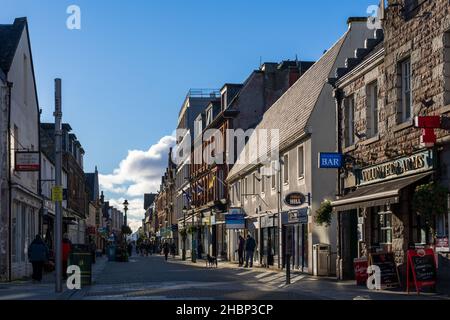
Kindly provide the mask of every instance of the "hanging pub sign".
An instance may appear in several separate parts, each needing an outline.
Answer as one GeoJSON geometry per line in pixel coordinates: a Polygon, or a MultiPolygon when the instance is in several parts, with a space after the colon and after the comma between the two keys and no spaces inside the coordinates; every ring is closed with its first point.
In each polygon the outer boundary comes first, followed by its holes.
{"type": "Polygon", "coordinates": [[[319,169],[339,169],[343,167],[343,154],[339,153],[319,153],[319,169]]]}
{"type": "Polygon", "coordinates": [[[376,254],[371,254],[369,258],[369,265],[374,265],[379,267],[381,272],[381,289],[395,288],[399,286],[400,284],[398,270],[395,260],[394,253],[378,253],[376,254]]]}
{"type": "Polygon", "coordinates": [[[437,280],[437,268],[435,254],[433,249],[418,249],[416,250],[409,250],[407,256],[407,292],[409,293],[411,285],[411,273],[416,289],[417,293],[420,294],[420,290],[424,287],[435,287],[437,280]]]}
{"type": "Polygon", "coordinates": [[[302,193],[298,192],[294,192],[286,195],[284,201],[287,206],[294,207],[298,207],[303,205],[306,201],[306,196],[302,193]]]}
{"type": "Polygon", "coordinates": [[[30,152],[19,151],[15,152],[15,171],[24,172],[32,172],[39,171],[40,169],[40,156],[39,152],[30,152]]]}

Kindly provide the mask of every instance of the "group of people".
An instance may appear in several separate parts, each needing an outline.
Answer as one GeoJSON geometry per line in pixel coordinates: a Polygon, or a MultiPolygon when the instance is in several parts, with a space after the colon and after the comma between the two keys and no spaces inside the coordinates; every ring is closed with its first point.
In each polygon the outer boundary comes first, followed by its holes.
{"type": "MultiPolygon", "coordinates": [[[[32,265],[33,270],[32,279],[37,282],[41,282],[43,277],[43,272],[45,264],[51,260],[51,254],[48,245],[44,241],[40,235],[36,235],[35,239],[30,243],[28,250],[28,257],[29,261],[32,265]]],[[[62,261],[63,277],[66,281],[67,277],[67,271],[70,255],[73,251],[73,247],[72,243],[69,238],[68,234],[64,234],[62,242],[62,261]]],[[[88,246],[92,259],[92,263],[95,264],[96,260],[96,246],[95,242],[91,240],[88,246]]]]}
{"type": "Polygon", "coordinates": [[[238,249],[236,250],[238,254],[239,260],[239,266],[241,267],[243,266],[246,268],[250,267],[251,269],[253,266],[253,262],[254,254],[256,247],[256,243],[255,239],[250,236],[252,235],[248,235],[246,241],[240,234],[238,242],[238,249]],[[244,252],[245,253],[245,267],[244,265],[244,252]]]}
{"type": "MultiPolygon", "coordinates": [[[[136,254],[142,256],[148,256],[154,254],[164,254],[167,261],[168,259],[169,254],[173,256],[174,258],[176,255],[176,245],[173,241],[170,245],[166,240],[163,244],[157,245],[149,241],[143,241],[138,244],[136,244],[136,254]]],[[[131,250],[130,248],[129,246],[129,250],[131,250]]]]}

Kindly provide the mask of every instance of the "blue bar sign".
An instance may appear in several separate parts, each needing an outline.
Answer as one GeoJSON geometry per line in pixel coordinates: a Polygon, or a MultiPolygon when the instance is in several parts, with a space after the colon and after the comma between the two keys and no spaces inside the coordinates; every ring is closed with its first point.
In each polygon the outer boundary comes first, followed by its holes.
{"type": "Polygon", "coordinates": [[[320,153],[319,156],[319,168],[324,169],[338,169],[343,167],[343,155],[339,153],[320,153]]]}

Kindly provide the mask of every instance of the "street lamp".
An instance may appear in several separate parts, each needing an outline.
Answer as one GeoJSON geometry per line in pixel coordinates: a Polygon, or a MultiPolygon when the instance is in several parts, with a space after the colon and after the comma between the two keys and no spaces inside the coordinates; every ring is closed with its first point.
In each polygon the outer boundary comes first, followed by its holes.
{"type": "Polygon", "coordinates": [[[183,210],[183,230],[182,239],[183,243],[182,254],[182,260],[185,261],[186,259],[186,239],[187,235],[186,224],[186,216],[187,210],[186,206],[184,206],[182,212],[183,210]]]}
{"type": "Polygon", "coordinates": [[[128,206],[129,204],[127,200],[125,200],[123,204],[124,208],[125,215],[124,218],[124,224],[125,226],[129,225],[127,223],[127,216],[128,206]]]}

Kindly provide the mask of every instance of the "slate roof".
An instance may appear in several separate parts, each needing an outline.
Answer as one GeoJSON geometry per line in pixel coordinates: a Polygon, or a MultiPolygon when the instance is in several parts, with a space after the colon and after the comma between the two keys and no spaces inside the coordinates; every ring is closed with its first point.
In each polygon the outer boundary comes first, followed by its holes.
{"type": "MultiPolygon", "coordinates": [[[[305,72],[293,86],[264,114],[263,119],[255,130],[264,129],[279,129],[279,134],[280,150],[288,146],[297,139],[304,134],[306,128],[311,115],[318,101],[320,95],[330,76],[334,72],[333,67],[348,33],[346,33],[343,37],[316,62],[309,70],[305,72]]],[[[229,181],[234,179],[239,173],[251,169],[255,165],[247,163],[239,164],[239,159],[230,172],[227,179],[229,181]]],[[[248,159],[250,145],[254,145],[250,137],[250,142],[246,144],[244,149],[238,158],[240,159],[246,154],[248,159]]]]}
{"type": "Polygon", "coordinates": [[[0,68],[4,74],[8,73],[11,67],[12,62],[14,58],[17,47],[24,29],[27,24],[26,18],[16,18],[13,24],[5,25],[0,25],[0,68]]]}

